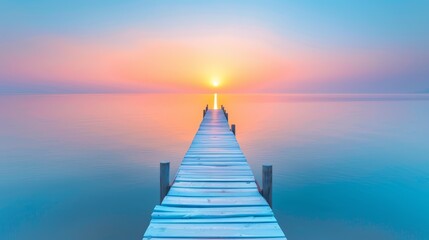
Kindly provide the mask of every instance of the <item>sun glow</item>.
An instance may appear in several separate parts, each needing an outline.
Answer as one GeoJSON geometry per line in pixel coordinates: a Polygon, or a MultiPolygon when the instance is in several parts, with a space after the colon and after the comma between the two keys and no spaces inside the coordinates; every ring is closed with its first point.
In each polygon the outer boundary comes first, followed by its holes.
{"type": "Polygon", "coordinates": [[[217,87],[220,85],[220,81],[219,77],[213,77],[212,80],[212,86],[216,88],[217,87]]]}

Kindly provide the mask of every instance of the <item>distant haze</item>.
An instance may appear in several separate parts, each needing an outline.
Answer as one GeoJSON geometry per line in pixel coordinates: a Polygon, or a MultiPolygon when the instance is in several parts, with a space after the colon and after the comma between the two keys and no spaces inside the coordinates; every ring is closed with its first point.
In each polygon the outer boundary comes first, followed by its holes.
{"type": "Polygon", "coordinates": [[[212,92],[211,79],[219,78],[219,92],[248,93],[405,93],[429,92],[429,1],[370,0],[286,1],[88,1],[78,0],[65,3],[57,1],[7,1],[0,2],[0,94],[27,93],[167,92],[182,92],[191,93],[212,92]]]}

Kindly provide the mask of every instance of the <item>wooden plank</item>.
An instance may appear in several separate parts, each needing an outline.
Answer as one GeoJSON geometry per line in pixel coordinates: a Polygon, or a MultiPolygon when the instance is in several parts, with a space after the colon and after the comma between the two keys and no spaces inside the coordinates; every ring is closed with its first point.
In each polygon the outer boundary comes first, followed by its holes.
{"type": "Polygon", "coordinates": [[[170,224],[179,223],[185,223],[189,224],[196,223],[247,223],[277,223],[276,219],[272,216],[251,216],[239,217],[227,216],[229,217],[219,218],[185,218],[187,217],[179,218],[155,218],[151,221],[154,223],[172,223],[170,224]]]}
{"type": "Polygon", "coordinates": [[[217,214],[226,213],[247,213],[251,214],[262,213],[268,213],[272,215],[272,209],[268,206],[259,206],[243,207],[245,206],[239,207],[224,207],[202,208],[197,208],[199,207],[193,208],[174,207],[170,206],[158,205],[154,208],[154,212],[176,212],[199,213],[219,213],[217,214]]]}
{"type": "Polygon", "coordinates": [[[252,196],[248,197],[185,197],[173,196],[167,195],[163,200],[162,204],[168,206],[177,206],[196,207],[221,206],[225,207],[230,206],[264,206],[268,205],[266,201],[261,196],[253,197],[252,196]]]}
{"type": "Polygon", "coordinates": [[[187,159],[182,161],[185,163],[203,163],[220,162],[231,162],[246,163],[243,165],[247,165],[247,163],[246,159],[231,158],[225,157],[217,157],[219,158],[215,158],[207,159],[209,158],[201,159],[187,159]]]}
{"type": "Polygon", "coordinates": [[[221,171],[226,170],[247,170],[251,171],[251,169],[250,167],[245,165],[243,166],[183,166],[183,165],[179,167],[179,170],[217,170],[221,171]]]}
{"type": "Polygon", "coordinates": [[[213,162],[209,161],[211,162],[182,162],[182,165],[193,165],[210,166],[248,166],[247,162],[230,162],[232,161],[226,162],[218,162],[220,161],[213,162]]]}
{"type": "Polygon", "coordinates": [[[178,175],[183,175],[181,176],[188,175],[194,175],[213,176],[225,176],[223,175],[230,176],[252,176],[253,178],[253,173],[249,170],[224,170],[226,171],[218,170],[179,170],[178,175]]]}
{"type": "Polygon", "coordinates": [[[231,162],[245,162],[247,166],[247,162],[245,158],[237,158],[225,156],[218,156],[214,158],[202,158],[198,159],[194,158],[187,158],[182,161],[185,162],[220,162],[224,161],[231,162]]]}
{"type": "Polygon", "coordinates": [[[183,211],[181,212],[152,212],[152,219],[197,219],[201,218],[203,219],[226,218],[251,217],[260,217],[273,216],[273,213],[270,211],[263,212],[247,211],[239,212],[235,211],[212,211],[188,212],[183,211]]]}
{"type": "Polygon", "coordinates": [[[174,187],[170,189],[169,195],[172,196],[176,196],[197,197],[216,197],[237,196],[243,197],[248,196],[258,196],[258,194],[260,194],[257,189],[252,188],[248,189],[206,189],[184,188],[178,188],[174,187]]]}
{"type": "Polygon", "coordinates": [[[257,188],[257,184],[253,181],[245,182],[183,182],[177,181],[173,183],[173,187],[194,188],[215,188],[220,189],[218,188],[227,189],[234,189],[253,188],[257,188]]]}
{"type": "MultiPolygon", "coordinates": [[[[269,238],[251,237],[242,237],[238,238],[234,237],[228,238],[230,237],[225,237],[222,239],[239,239],[258,240],[286,240],[286,238],[284,237],[269,238]]],[[[166,238],[164,237],[160,238],[154,237],[150,237],[152,238],[143,238],[143,240],[194,240],[198,238],[175,238],[177,237],[171,238],[166,238]]],[[[204,240],[219,240],[219,238],[204,238],[204,240]]]]}
{"type": "Polygon", "coordinates": [[[151,223],[146,232],[144,237],[179,237],[190,238],[195,237],[200,238],[217,237],[215,238],[232,237],[283,237],[284,235],[277,223],[236,223],[220,224],[216,223],[206,224],[199,224],[195,223],[191,224],[180,224],[182,223],[175,224],[151,223]]]}
{"type": "Polygon", "coordinates": [[[211,182],[209,181],[216,182],[243,182],[254,181],[254,177],[252,176],[205,176],[207,177],[201,176],[192,176],[188,175],[184,176],[178,175],[175,180],[176,181],[180,181],[185,182],[183,181],[194,182],[198,182],[196,181],[205,182],[211,182]]]}

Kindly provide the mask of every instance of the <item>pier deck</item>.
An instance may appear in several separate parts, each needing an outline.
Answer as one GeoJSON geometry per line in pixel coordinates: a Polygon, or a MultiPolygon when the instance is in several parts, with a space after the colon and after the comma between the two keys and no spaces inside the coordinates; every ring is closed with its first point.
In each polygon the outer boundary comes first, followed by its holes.
{"type": "Polygon", "coordinates": [[[216,239],[222,238],[257,239],[286,239],[284,234],[277,222],[269,205],[259,192],[252,172],[244,156],[234,135],[230,130],[228,122],[222,110],[208,110],[205,115],[189,149],[184,158],[172,185],[167,195],[163,200],[161,204],[156,206],[152,214],[152,219],[143,239],[216,239]]]}

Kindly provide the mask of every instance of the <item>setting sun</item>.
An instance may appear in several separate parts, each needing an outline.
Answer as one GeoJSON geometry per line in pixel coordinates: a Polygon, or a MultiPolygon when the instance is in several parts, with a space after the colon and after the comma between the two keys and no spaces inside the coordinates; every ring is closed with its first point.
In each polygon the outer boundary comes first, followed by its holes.
{"type": "Polygon", "coordinates": [[[213,77],[212,79],[212,83],[213,87],[218,87],[220,83],[220,81],[218,77],[213,77]]]}

